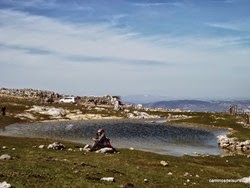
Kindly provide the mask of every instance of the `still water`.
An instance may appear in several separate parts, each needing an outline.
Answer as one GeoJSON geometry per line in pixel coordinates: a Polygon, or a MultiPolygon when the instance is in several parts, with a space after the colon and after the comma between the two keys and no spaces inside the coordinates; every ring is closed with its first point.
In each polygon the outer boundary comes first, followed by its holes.
{"type": "Polygon", "coordinates": [[[95,136],[96,131],[100,128],[104,129],[107,137],[109,137],[113,146],[119,148],[128,148],[132,147],[136,149],[170,155],[181,156],[185,154],[193,155],[194,153],[203,154],[221,154],[222,152],[217,144],[216,136],[220,134],[226,134],[227,132],[219,129],[186,127],[184,126],[171,126],[161,122],[147,122],[143,120],[90,120],[86,121],[75,121],[53,122],[26,124],[16,124],[10,125],[3,129],[0,129],[0,135],[30,137],[51,138],[57,140],[67,140],[80,143],[92,144],[92,140],[91,138],[95,136]]]}

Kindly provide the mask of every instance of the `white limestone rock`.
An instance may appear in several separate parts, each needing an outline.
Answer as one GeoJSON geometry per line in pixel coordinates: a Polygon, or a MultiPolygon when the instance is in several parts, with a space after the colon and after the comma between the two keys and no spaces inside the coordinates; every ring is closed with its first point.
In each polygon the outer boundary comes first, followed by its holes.
{"type": "Polygon", "coordinates": [[[115,180],[115,178],[113,177],[104,177],[99,180],[103,181],[114,182],[115,180]]]}
{"type": "Polygon", "coordinates": [[[47,148],[49,149],[60,150],[64,150],[66,148],[62,143],[58,142],[53,142],[55,143],[49,144],[47,148]]]}
{"type": "Polygon", "coordinates": [[[9,160],[13,158],[11,156],[7,154],[4,154],[0,156],[0,160],[9,160]]]}
{"type": "Polygon", "coordinates": [[[106,148],[102,148],[96,151],[96,153],[114,153],[115,152],[113,148],[112,148],[104,147],[106,148]]]}
{"type": "Polygon", "coordinates": [[[0,182],[0,188],[11,188],[12,187],[11,184],[10,184],[5,181],[4,182],[0,182]]]}

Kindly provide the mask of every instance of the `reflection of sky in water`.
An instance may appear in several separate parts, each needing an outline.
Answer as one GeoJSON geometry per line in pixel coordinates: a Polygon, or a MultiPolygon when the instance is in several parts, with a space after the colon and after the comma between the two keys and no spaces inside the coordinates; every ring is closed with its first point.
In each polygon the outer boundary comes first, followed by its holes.
{"type": "Polygon", "coordinates": [[[61,139],[84,143],[92,143],[92,137],[94,137],[97,130],[101,128],[105,129],[106,136],[110,138],[113,145],[119,148],[125,148],[134,147],[134,148],[163,154],[178,155],[182,155],[185,153],[191,154],[194,152],[212,154],[220,154],[220,150],[217,145],[216,137],[219,133],[219,130],[205,130],[187,127],[167,126],[160,123],[145,123],[145,121],[139,120],[92,120],[88,121],[72,121],[60,122],[40,123],[16,125],[11,125],[0,131],[2,135],[20,136],[41,137],[57,139],[61,139]]]}

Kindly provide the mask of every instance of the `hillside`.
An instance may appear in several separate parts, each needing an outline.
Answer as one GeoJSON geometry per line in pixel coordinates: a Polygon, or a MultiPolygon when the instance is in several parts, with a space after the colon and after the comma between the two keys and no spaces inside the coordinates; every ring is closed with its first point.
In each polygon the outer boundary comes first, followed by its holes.
{"type": "Polygon", "coordinates": [[[228,111],[229,107],[236,104],[239,111],[245,110],[243,111],[248,111],[250,108],[250,100],[226,101],[212,101],[192,100],[172,100],[170,101],[161,101],[149,103],[144,104],[143,106],[150,108],[156,108],[173,109],[177,109],[194,111],[213,112],[223,112],[228,111]]]}

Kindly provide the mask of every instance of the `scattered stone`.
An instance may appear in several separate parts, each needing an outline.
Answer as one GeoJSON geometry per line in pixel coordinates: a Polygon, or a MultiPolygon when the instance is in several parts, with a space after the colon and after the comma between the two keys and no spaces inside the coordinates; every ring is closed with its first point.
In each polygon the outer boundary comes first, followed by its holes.
{"type": "Polygon", "coordinates": [[[13,158],[11,156],[7,154],[4,154],[0,156],[0,160],[9,160],[13,158]]]}
{"type": "Polygon", "coordinates": [[[248,157],[246,158],[250,158],[250,154],[246,156],[248,157]]]}
{"type": "Polygon", "coordinates": [[[194,176],[198,178],[200,176],[198,175],[194,176]]]}
{"type": "Polygon", "coordinates": [[[144,179],[144,182],[147,183],[148,183],[148,179],[144,179]]]}
{"type": "Polygon", "coordinates": [[[13,148],[12,148],[13,151],[17,149],[13,148]]]}
{"type": "Polygon", "coordinates": [[[73,149],[72,148],[68,148],[68,151],[73,151],[73,149]]]}
{"type": "Polygon", "coordinates": [[[227,163],[230,161],[226,160],[226,164],[227,163]]]}
{"type": "Polygon", "coordinates": [[[11,188],[12,187],[11,184],[10,184],[5,181],[4,182],[0,182],[0,188],[11,188]]]}
{"type": "Polygon", "coordinates": [[[7,149],[7,147],[6,146],[2,146],[2,149],[7,149]]]}
{"type": "Polygon", "coordinates": [[[190,180],[188,179],[185,181],[190,182],[190,180]]]}
{"type": "Polygon", "coordinates": [[[168,175],[173,175],[173,173],[171,172],[169,172],[168,175]]]}
{"type": "Polygon", "coordinates": [[[184,176],[186,176],[191,175],[187,172],[185,172],[184,176]]]}
{"type": "Polygon", "coordinates": [[[99,180],[103,181],[114,182],[115,181],[114,177],[104,177],[99,180]]]}
{"type": "Polygon", "coordinates": [[[42,149],[46,146],[45,145],[41,145],[37,148],[42,149]]]}
{"type": "Polygon", "coordinates": [[[134,150],[134,148],[132,147],[130,147],[129,150],[134,150]]]}
{"type": "Polygon", "coordinates": [[[54,142],[53,144],[49,144],[47,148],[49,149],[62,150],[66,148],[62,143],[58,142],[54,142]]]}
{"type": "Polygon", "coordinates": [[[169,164],[167,162],[162,160],[161,162],[160,160],[160,164],[163,166],[169,166],[169,164]]]}

